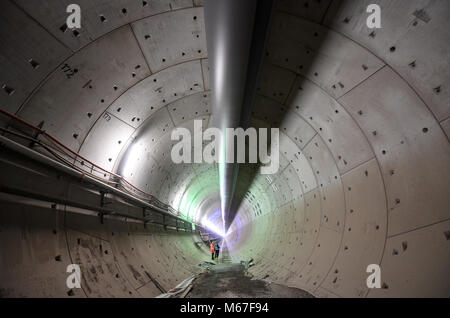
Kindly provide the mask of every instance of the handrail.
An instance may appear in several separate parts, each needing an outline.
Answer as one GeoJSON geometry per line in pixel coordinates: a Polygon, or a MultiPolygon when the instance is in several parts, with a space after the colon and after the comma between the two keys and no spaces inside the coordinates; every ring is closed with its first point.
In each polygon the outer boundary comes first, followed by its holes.
{"type": "Polygon", "coordinates": [[[104,172],[121,180],[134,189],[143,194],[151,197],[157,200],[153,195],[142,190],[138,188],[125,179],[124,177],[105,169],[89,160],[78,153],[74,151],[52,136],[45,131],[38,127],[4,110],[0,109],[0,113],[32,129],[49,139],[53,142],[67,151],[68,151],[77,158],[79,158],[85,162],[89,163],[93,167],[95,167],[104,172]]]}
{"type": "MultiPolygon", "coordinates": [[[[160,211],[158,212],[166,213],[178,219],[186,222],[195,223],[190,220],[178,217],[179,212],[169,205],[162,202],[153,195],[142,190],[132,184],[122,176],[107,170],[96,164],[69,148],[61,142],[49,134],[44,130],[0,108],[0,113],[21,124],[35,131],[40,135],[42,135],[57,145],[75,156],[74,160],[80,159],[83,161],[109,175],[115,177],[141,194],[148,197],[153,204],[147,203],[147,202],[133,196],[131,197],[139,201],[140,204],[144,203],[153,209],[160,211]]],[[[127,193],[106,184],[82,173],[82,178],[92,179],[90,181],[97,183],[107,186],[110,192],[115,192],[120,196],[126,195],[130,197],[127,193]]],[[[0,136],[2,141],[5,142],[5,139],[13,143],[10,139],[0,136]]],[[[48,159],[54,161],[46,156],[42,155],[48,159]]],[[[79,172],[72,168],[69,169],[79,172]]],[[[31,151],[33,151],[25,147],[23,147],[31,151]]],[[[122,186],[126,189],[126,188],[122,183],[122,186]]],[[[75,166],[75,163],[70,165],[75,166]]],[[[59,162],[55,161],[61,165],[59,162]]]]}

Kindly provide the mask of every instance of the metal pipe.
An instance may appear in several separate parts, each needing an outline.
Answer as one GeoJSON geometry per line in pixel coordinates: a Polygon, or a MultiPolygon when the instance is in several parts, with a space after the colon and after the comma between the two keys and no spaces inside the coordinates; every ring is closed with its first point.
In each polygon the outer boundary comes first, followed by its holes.
{"type": "MultiPolygon", "coordinates": [[[[82,209],[92,211],[99,212],[105,215],[108,215],[141,221],[147,223],[161,225],[170,227],[170,225],[162,222],[159,222],[124,214],[118,213],[113,210],[101,207],[94,206],[85,204],[47,195],[20,189],[13,188],[0,184],[0,192],[3,193],[29,198],[41,201],[49,202],[82,209]]],[[[191,223],[184,222],[182,229],[186,232],[193,232],[192,227],[188,228],[186,225],[191,223]]],[[[176,224],[177,232],[180,227],[176,224]]]]}
{"type": "MultiPolygon", "coordinates": [[[[13,121],[32,129],[38,134],[42,134],[46,138],[60,147],[72,154],[77,159],[78,158],[91,165],[91,174],[93,171],[94,167],[108,174],[117,178],[135,190],[145,195],[153,197],[152,195],[143,191],[132,184],[125,179],[121,176],[115,173],[109,171],[95,164],[71,149],[55,138],[47,133],[39,127],[35,126],[19,117],[4,110],[0,109],[0,114],[1,114],[13,120],[13,121]]],[[[11,133],[18,134],[2,128],[0,129],[9,132],[7,133],[11,133]]]]}
{"type": "Polygon", "coordinates": [[[222,139],[219,143],[219,175],[222,216],[225,232],[229,227],[236,211],[230,211],[239,166],[235,163],[225,163],[227,142],[231,142],[225,139],[226,128],[247,127],[250,118],[251,106],[256,88],[256,79],[262,58],[262,54],[273,4],[273,0],[206,0],[204,6],[207,44],[211,83],[212,118],[210,126],[222,129],[222,139]]]}
{"type": "Polygon", "coordinates": [[[126,200],[134,203],[138,205],[167,215],[175,219],[184,220],[176,216],[172,215],[160,208],[146,202],[127,193],[115,188],[85,174],[63,164],[46,156],[15,142],[5,137],[0,135],[0,146],[5,147],[11,150],[27,157],[33,160],[71,176],[82,180],[95,186],[108,193],[112,193],[126,200]]]}
{"type": "MultiPolygon", "coordinates": [[[[0,192],[18,196],[29,198],[37,200],[42,201],[65,205],[82,209],[92,211],[100,212],[108,215],[110,214],[114,214],[114,211],[110,209],[89,205],[84,204],[56,197],[49,196],[44,194],[14,188],[0,184],[0,192]]],[[[139,219],[135,217],[125,216],[130,218],[139,219]]]]}

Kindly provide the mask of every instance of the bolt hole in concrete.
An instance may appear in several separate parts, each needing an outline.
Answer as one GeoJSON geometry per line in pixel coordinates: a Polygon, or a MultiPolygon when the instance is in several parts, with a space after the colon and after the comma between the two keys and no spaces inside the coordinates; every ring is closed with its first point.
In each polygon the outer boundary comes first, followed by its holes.
{"type": "Polygon", "coordinates": [[[5,84],[5,85],[2,86],[3,90],[9,95],[12,95],[15,91],[15,89],[5,84]]]}
{"type": "Polygon", "coordinates": [[[32,69],[37,69],[40,65],[39,63],[32,59],[29,60],[30,65],[34,68],[32,69]]]}

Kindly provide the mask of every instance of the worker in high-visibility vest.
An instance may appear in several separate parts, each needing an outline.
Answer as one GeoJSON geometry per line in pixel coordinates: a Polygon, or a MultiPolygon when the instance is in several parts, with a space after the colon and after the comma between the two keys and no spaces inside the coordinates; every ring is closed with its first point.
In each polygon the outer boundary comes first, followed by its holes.
{"type": "Polygon", "coordinates": [[[212,257],[213,262],[214,261],[215,251],[215,242],[213,241],[211,241],[210,248],[211,253],[212,257]]]}

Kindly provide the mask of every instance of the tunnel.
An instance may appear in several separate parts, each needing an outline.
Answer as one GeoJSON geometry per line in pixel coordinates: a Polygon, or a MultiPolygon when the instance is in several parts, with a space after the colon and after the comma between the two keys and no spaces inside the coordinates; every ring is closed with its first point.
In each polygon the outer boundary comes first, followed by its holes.
{"type": "MultiPolygon", "coordinates": [[[[221,266],[211,259],[210,240],[219,240],[230,264],[245,264],[245,273],[255,281],[301,290],[316,298],[450,297],[450,43],[450,2],[443,0],[274,0],[269,14],[263,18],[256,9],[254,19],[266,27],[260,46],[251,46],[258,56],[247,61],[253,67],[254,83],[245,87],[249,127],[279,130],[279,167],[274,174],[262,174],[263,163],[240,163],[233,180],[227,223],[225,227],[220,163],[174,163],[170,156],[176,143],[172,131],[181,128],[194,133],[196,123],[202,123],[202,132],[213,125],[213,117],[221,118],[213,97],[220,88],[239,83],[230,80],[218,85],[220,71],[247,71],[230,62],[217,71],[217,60],[211,63],[211,26],[218,26],[222,11],[216,11],[217,19],[207,20],[208,0],[76,0],[81,13],[80,27],[70,26],[70,0],[4,0],[0,5],[0,298],[42,297],[61,298],[155,297],[169,292],[188,278],[201,276],[205,269],[198,265],[221,266]],[[67,285],[73,263],[80,269],[80,288],[67,285]],[[380,278],[377,285],[368,284],[375,265],[380,278]],[[379,8],[379,26],[369,23],[376,20],[379,8]]],[[[243,31],[229,34],[236,46],[243,31]]],[[[218,289],[207,297],[228,295],[218,289]]],[[[235,8],[236,19],[241,11],[235,8]]]]}

